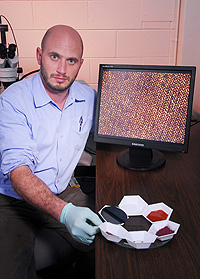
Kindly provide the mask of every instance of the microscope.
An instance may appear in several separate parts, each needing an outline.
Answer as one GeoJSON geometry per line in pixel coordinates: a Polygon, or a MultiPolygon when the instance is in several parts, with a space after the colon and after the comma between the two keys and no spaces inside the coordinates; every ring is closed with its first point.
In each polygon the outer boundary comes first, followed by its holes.
{"type": "Polygon", "coordinates": [[[0,85],[2,85],[2,83],[5,90],[9,85],[19,80],[19,74],[22,73],[22,68],[17,67],[19,62],[19,58],[16,54],[17,45],[12,43],[7,46],[6,39],[6,32],[8,32],[8,25],[6,24],[2,24],[1,17],[3,17],[4,16],[0,16],[0,31],[1,35],[0,52],[0,85]]]}

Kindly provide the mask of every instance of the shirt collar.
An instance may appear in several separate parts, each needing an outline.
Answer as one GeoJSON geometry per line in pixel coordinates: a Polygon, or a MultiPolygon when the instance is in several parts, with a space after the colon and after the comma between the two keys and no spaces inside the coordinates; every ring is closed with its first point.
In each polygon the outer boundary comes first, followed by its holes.
{"type": "Polygon", "coordinates": [[[40,71],[32,78],[35,78],[36,80],[37,81],[33,83],[34,89],[33,87],[34,93],[34,99],[35,105],[36,107],[40,107],[44,106],[49,103],[53,101],[47,93],[42,82],[40,71]]]}
{"type": "MultiPolygon", "coordinates": [[[[42,82],[40,71],[33,77],[36,79],[36,83],[34,83],[34,97],[35,105],[36,107],[40,107],[44,106],[49,103],[54,103],[53,101],[47,93],[42,82]]],[[[76,89],[78,82],[74,81],[74,82],[71,86],[69,91],[69,95],[66,101],[64,108],[68,107],[70,105],[75,102],[85,102],[85,98],[83,96],[79,96],[76,94],[77,90],[76,89]]]]}
{"type": "Polygon", "coordinates": [[[68,107],[69,106],[75,102],[85,102],[85,98],[82,97],[84,96],[78,96],[78,94],[76,94],[80,91],[78,90],[77,89],[78,84],[79,86],[78,82],[74,81],[72,85],[70,87],[69,91],[69,95],[66,101],[64,108],[68,107]]]}

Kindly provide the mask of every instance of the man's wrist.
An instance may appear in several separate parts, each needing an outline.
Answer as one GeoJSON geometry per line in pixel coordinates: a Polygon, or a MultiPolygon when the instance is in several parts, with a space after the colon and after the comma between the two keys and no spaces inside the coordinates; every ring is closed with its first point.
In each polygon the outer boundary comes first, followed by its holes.
{"type": "Polygon", "coordinates": [[[66,212],[69,208],[70,207],[72,206],[72,203],[68,203],[63,207],[60,217],[60,222],[63,224],[65,224],[64,219],[65,221],[65,214],[66,212]]]}

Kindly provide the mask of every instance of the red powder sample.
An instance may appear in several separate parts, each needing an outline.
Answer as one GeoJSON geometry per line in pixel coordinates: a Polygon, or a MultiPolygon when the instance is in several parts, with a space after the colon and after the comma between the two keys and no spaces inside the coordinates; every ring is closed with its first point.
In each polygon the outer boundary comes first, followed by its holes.
{"type": "Polygon", "coordinates": [[[106,231],[107,234],[110,235],[114,235],[110,233],[111,232],[106,231]]]}
{"type": "Polygon", "coordinates": [[[159,236],[161,236],[174,233],[173,229],[172,231],[168,226],[165,226],[165,227],[161,229],[158,231],[157,231],[156,235],[159,236]]]}
{"type": "Polygon", "coordinates": [[[147,216],[147,218],[153,222],[159,221],[166,220],[166,219],[168,215],[162,210],[157,210],[155,211],[151,211],[147,216]]]}

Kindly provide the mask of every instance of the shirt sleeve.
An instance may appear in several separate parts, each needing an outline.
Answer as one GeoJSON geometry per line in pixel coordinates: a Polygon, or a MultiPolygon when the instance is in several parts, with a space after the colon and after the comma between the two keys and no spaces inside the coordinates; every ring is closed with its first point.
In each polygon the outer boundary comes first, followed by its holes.
{"type": "Polygon", "coordinates": [[[19,166],[28,165],[32,171],[38,163],[38,159],[37,146],[32,136],[31,125],[30,125],[26,116],[21,109],[18,108],[13,102],[9,101],[2,97],[0,101],[0,150],[2,158],[1,166],[1,170],[4,174],[8,174],[14,169],[19,166]]]}

